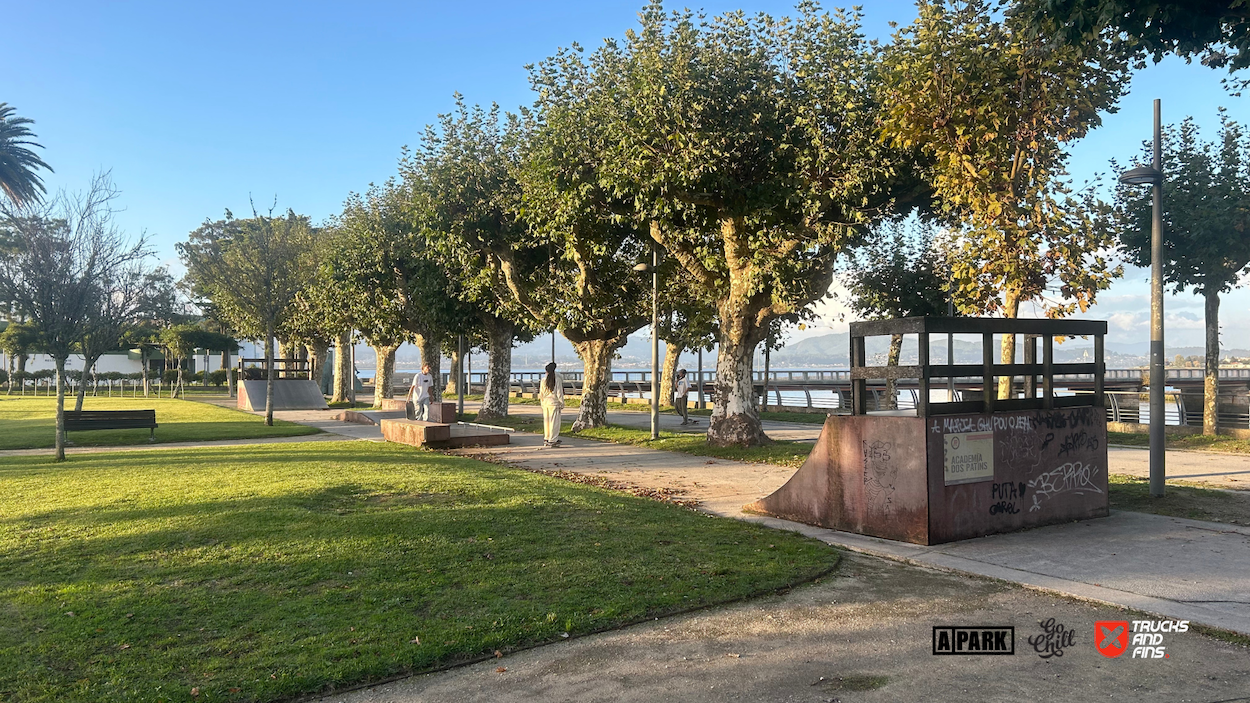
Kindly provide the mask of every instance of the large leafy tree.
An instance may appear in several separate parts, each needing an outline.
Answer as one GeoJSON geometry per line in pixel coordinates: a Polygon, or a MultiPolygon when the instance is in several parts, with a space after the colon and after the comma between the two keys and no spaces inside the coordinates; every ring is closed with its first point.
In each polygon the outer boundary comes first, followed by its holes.
{"type": "MultiPolygon", "coordinates": [[[[1164,265],[1165,280],[1176,293],[1191,290],[1205,298],[1205,329],[1204,434],[1217,433],[1219,346],[1219,311],[1221,294],[1238,285],[1250,268],[1250,137],[1242,126],[1224,115],[1217,140],[1204,142],[1192,117],[1165,130],[1162,148],[1164,265]]],[[[1145,267],[1151,264],[1151,236],[1152,202],[1149,188],[1120,185],[1116,192],[1113,226],[1129,263],[1145,267]]],[[[1142,163],[1150,163],[1151,146],[1145,146],[1142,163]]]]}
{"type": "Polygon", "coordinates": [[[630,193],[638,222],[715,303],[720,324],[715,406],[707,437],[715,444],[751,445],[767,441],[759,422],[751,374],[753,354],[776,318],[796,314],[827,293],[838,255],[868,227],[919,191],[908,169],[914,162],[882,144],[877,128],[877,48],[860,34],[858,13],[824,14],[814,3],[801,3],[795,19],[731,13],[706,21],[688,12],[666,13],[657,2],[643,9],[640,30],[629,32],[623,43],[607,42],[589,61],[603,90],[604,178],[611,191],[630,193]]]}
{"type": "MultiPolygon", "coordinates": [[[[1087,190],[1075,194],[1063,180],[1068,146],[1101,122],[1101,112],[1113,109],[1128,80],[1127,62],[1105,42],[1079,46],[1043,46],[1032,40],[1017,17],[997,18],[990,3],[982,0],[920,2],[918,20],[897,34],[885,60],[886,109],[884,135],[901,148],[918,148],[933,159],[929,177],[952,237],[948,244],[952,295],[961,312],[1017,317],[1022,304],[1034,302],[1054,318],[1087,308],[1120,272],[1106,258],[1115,241],[1098,223],[1106,208],[1087,190]]],[[[1004,335],[1001,353],[1005,364],[1015,359],[1015,335],[1004,335]]],[[[999,395],[1010,394],[1011,378],[1001,378],[999,395]]]]}
{"type": "Polygon", "coordinates": [[[272,209],[264,215],[253,211],[253,218],[237,219],[227,210],[225,219],[206,222],[177,247],[192,286],[211,300],[224,317],[247,338],[263,338],[268,374],[266,388],[266,425],[273,423],[273,388],[275,379],[274,350],[275,334],[290,314],[297,294],[311,278],[312,229],[307,218],[288,210],[285,216],[273,216],[272,209]]]}
{"type": "MultiPolygon", "coordinates": [[[[350,196],[335,223],[340,232],[327,269],[340,305],[349,310],[357,328],[370,340],[381,340],[383,345],[374,344],[379,364],[374,404],[379,404],[390,384],[385,381],[393,372],[394,353],[399,341],[411,339],[417,343],[424,364],[428,364],[436,379],[440,373],[441,353],[445,339],[464,331],[466,318],[474,316],[474,308],[456,297],[456,285],[446,274],[424,236],[408,216],[408,198],[397,183],[389,182],[363,194],[350,196]]],[[[435,400],[439,399],[442,386],[431,389],[435,400]]]]}
{"type": "Polygon", "coordinates": [[[1108,34],[1119,48],[1144,52],[1158,61],[1169,52],[1188,58],[1199,56],[1204,64],[1217,67],[1226,66],[1233,70],[1250,66],[1250,4],[1242,0],[1017,0],[1010,11],[1022,18],[1035,33],[1051,41],[1076,46],[1102,41],[1108,34]]]}
{"type": "Polygon", "coordinates": [[[613,358],[631,334],[649,321],[649,277],[634,274],[631,266],[646,257],[652,245],[638,229],[629,195],[608,191],[602,177],[605,134],[597,128],[603,94],[576,51],[564,51],[532,68],[531,79],[538,98],[527,122],[515,171],[521,194],[519,205],[527,225],[525,244],[531,251],[530,266],[520,265],[506,253],[498,254],[509,291],[540,328],[557,328],[573,345],[583,363],[584,377],[579,414],[573,425],[575,430],[606,425],[607,392],[613,358]]]}
{"type": "Polygon", "coordinates": [[[486,389],[478,419],[489,420],[507,416],[513,340],[542,329],[518,301],[507,281],[533,280],[535,269],[545,268],[549,260],[546,247],[535,245],[520,209],[521,189],[515,177],[519,156],[519,122],[513,117],[504,118],[496,105],[489,110],[467,107],[458,95],[454,112],[440,116],[438,127],[429,126],[417,151],[405,155],[400,166],[410,219],[455,286],[454,294],[478,311],[478,320],[488,339],[489,358],[486,389]]]}
{"type": "Polygon", "coordinates": [[[32,140],[35,136],[28,126],[34,121],[15,115],[15,108],[0,101],[0,191],[16,206],[39,200],[46,191],[37,170],[42,169],[53,171],[30,147],[43,147],[32,140]]]}

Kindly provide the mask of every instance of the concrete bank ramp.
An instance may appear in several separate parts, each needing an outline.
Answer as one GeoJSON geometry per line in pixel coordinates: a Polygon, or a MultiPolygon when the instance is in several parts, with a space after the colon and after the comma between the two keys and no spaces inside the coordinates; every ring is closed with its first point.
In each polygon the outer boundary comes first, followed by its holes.
{"type": "MultiPolygon", "coordinates": [[[[320,410],[329,409],[325,399],[315,382],[309,380],[279,379],[274,381],[273,409],[277,411],[294,410],[320,410]]],[[[265,410],[267,381],[261,380],[244,380],[239,383],[237,408],[251,412],[265,410]]]]}

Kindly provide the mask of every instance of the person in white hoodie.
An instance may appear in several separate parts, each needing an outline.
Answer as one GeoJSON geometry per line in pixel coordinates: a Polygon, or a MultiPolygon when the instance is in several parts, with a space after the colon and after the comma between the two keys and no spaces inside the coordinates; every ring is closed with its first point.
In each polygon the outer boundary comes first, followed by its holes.
{"type": "Polygon", "coordinates": [[[424,421],[428,419],[431,399],[430,390],[433,385],[433,378],[428,364],[423,364],[421,372],[414,377],[409,393],[409,419],[424,421]]]}
{"type": "Polygon", "coordinates": [[[546,376],[540,384],[538,396],[543,413],[544,425],[544,447],[558,447],[561,443],[559,436],[561,425],[561,416],[564,405],[564,397],[563,378],[555,372],[557,367],[554,361],[545,366],[546,376]]]}

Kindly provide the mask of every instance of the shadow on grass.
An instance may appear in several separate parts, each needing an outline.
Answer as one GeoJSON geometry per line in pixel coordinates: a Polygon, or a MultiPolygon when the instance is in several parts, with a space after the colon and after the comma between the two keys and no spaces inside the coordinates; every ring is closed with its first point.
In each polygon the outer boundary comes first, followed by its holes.
{"type": "Polygon", "coordinates": [[[272,700],[419,670],[638,619],[766,592],[825,572],[836,563],[837,554],[822,544],[793,535],[495,465],[383,445],[356,442],[90,455],[68,466],[52,464],[43,457],[5,457],[0,500],[0,661],[0,692],[15,699],[110,700],[160,689],[171,700],[215,700],[272,700]]]}

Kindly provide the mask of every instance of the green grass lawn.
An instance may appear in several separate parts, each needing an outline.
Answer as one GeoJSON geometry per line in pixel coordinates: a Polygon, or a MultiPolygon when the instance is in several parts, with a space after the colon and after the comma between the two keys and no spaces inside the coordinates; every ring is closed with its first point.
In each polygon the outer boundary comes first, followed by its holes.
{"type": "Polygon", "coordinates": [[[1111,508],[1194,519],[1250,525],[1250,492],[1212,489],[1190,484],[1176,484],[1168,481],[1163,498],[1155,498],[1150,495],[1148,478],[1113,474],[1109,478],[1109,500],[1111,508]]]}
{"type": "MultiPolygon", "coordinates": [[[[1205,435],[1167,435],[1166,440],[1166,446],[1170,449],[1175,449],[1205,451],[1240,454],[1250,454],[1250,440],[1236,438],[1224,435],[1209,436],[1205,435]]],[[[1108,444],[1149,447],[1149,434],[1108,432],[1108,444]]]]}
{"type": "Polygon", "coordinates": [[[322,442],[82,456],[59,466],[45,457],[0,457],[0,701],[273,701],[444,665],[664,614],[768,592],[826,573],[838,562],[838,552],[812,539],[521,470],[389,444],[322,442]]]}
{"type": "MultiPolygon", "coordinates": [[[[316,428],[276,420],[273,427],[266,426],[262,417],[206,403],[174,399],[89,397],[83,403],[86,410],[155,409],[158,427],[155,431],[155,442],[173,442],[296,436],[318,433],[316,428]]],[[[0,396],[0,450],[54,447],[55,443],[55,398],[11,397],[0,396]]],[[[78,446],[108,446],[148,444],[150,431],[145,429],[130,430],[100,430],[68,433],[67,440],[78,446]]],[[[67,397],[66,409],[73,409],[73,400],[67,397]]]]}

